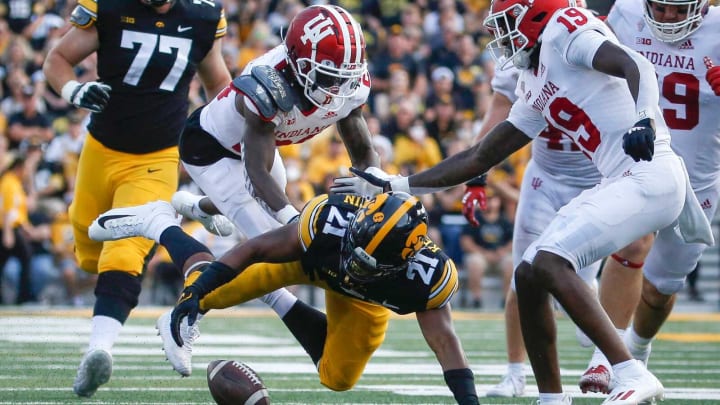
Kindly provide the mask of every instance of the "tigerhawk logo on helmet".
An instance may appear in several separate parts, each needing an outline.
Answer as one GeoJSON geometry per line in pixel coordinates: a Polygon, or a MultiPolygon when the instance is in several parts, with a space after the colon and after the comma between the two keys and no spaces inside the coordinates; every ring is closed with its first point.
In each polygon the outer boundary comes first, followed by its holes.
{"type": "Polygon", "coordinates": [[[372,200],[367,201],[350,222],[341,244],[341,266],[353,281],[363,283],[376,281],[398,275],[407,269],[409,262],[424,245],[427,238],[427,214],[422,204],[418,198],[402,192],[391,192],[376,195],[372,200]]]}

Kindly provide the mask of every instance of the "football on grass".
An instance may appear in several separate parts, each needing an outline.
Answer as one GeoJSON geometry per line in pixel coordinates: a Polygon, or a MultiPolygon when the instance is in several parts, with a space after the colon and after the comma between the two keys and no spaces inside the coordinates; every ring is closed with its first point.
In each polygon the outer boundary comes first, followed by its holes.
{"type": "Polygon", "coordinates": [[[258,374],[247,365],[241,362],[230,360],[215,360],[210,362],[207,368],[207,376],[208,386],[214,400],[220,405],[265,405],[270,404],[269,394],[261,379],[258,374]]]}

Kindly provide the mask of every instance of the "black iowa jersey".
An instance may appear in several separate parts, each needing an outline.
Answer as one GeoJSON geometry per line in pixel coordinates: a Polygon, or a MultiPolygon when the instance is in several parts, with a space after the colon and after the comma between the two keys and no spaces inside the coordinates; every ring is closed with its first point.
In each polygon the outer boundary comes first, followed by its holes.
{"type": "Polygon", "coordinates": [[[211,49],[216,39],[225,35],[226,25],[221,3],[213,0],[177,0],[168,13],[160,14],[136,0],[79,0],[70,20],[72,24],[82,29],[93,25],[97,28],[100,46],[97,52],[99,80],[111,86],[110,100],[103,112],[93,114],[88,128],[95,138],[111,149],[132,153],[148,153],[176,145],[187,115],[189,85],[198,65],[211,49]]]}
{"type": "Polygon", "coordinates": [[[299,227],[300,239],[305,251],[301,259],[303,269],[313,277],[318,277],[326,282],[332,290],[361,300],[381,305],[399,314],[404,314],[442,307],[448,303],[458,287],[457,270],[452,260],[434,243],[428,239],[423,247],[411,261],[406,272],[394,278],[363,284],[353,283],[340,267],[340,251],[341,241],[349,222],[365,201],[362,197],[350,195],[321,195],[310,201],[301,212],[299,227]]]}

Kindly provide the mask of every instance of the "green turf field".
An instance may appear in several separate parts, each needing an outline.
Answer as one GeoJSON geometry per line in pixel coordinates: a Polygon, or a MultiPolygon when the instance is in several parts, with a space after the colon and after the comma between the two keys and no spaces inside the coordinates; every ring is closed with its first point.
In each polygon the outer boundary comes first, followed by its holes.
{"type": "MultiPolygon", "coordinates": [[[[154,325],[160,309],[141,309],[132,315],[114,349],[115,362],[112,379],[90,399],[77,399],[70,388],[89,332],[89,310],[49,311],[38,310],[0,311],[0,404],[205,404],[214,403],[206,387],[205,365],[213,359],[231,359],[244,361],[261,374],[275,404],[452,404],[452,398],[444,383],[440,369],[421,336],[414,317],[396,318],[391,321],[386,341],[368,365],[365,374],[353,391],[340,393],[330,392],[319,385],[312,363],[279,320],[266,311],[252,308],[213,313],[202,321],[201,336],[196,345],[193,376],[183,379],[173,372],[165,359],[154,325]]],[[[664,404],[720,404],[720,316],[679,314],[665,326],[661,339],[654,344],[650,367],[665,385],[667,398],[664,404]]],[[[475,373],[480,396],[497,381],[505,370],[503,324],[500,314],[457,312],[455,323],[475,373]]],[[[565,390],[573,393],[575,404],[600,404],[603,396],[579,394],[576,384],[591,352],[578,346],[575,341],[573,328],[567,320],[559,319],[561,353],[565,390]]],[[[537,391],[530,375],[526,397],[507,400],[482,398],[480,403],[497,404],[533,404],[537,391]]]]}

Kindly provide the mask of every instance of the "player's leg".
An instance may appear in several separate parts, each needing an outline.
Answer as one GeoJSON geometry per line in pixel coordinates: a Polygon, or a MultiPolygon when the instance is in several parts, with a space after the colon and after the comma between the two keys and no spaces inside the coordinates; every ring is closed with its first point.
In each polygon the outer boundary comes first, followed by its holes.
{"type": "Polygon", "coordinates": [[[654,234],[650,233],[633,242],[610,256],[604,264],[600,280],[599,298],[601,303],[618,330],[625,330],[629,324],[636,305],[639,301],[642,282],[642,270],[645,259],[654,241],[654,234]]]}
{"type": "MultiPolygon", "coordinates": [[[[240,233],[249,238],[256,236],[282,225],[271,215],[271,209],[262,202],[253,197],[251,185],[243,161],[225,158],[207,166],[196,166],[185,163],[185,167],[192,178],[205,193],[219,211],[234,223],[240,233]]],[[[281,171],[275,167],[282,168],[282,162],[277,154],[274,162],[272,174],[281,171]]],[[[280,185],[285,177],[278,175],[276,180],[280,185]]]]}
{"type": "MultiPolygon", "coordinates": [[[[132,206],[159,199],[169,199],[177,185],[177,172],[178,156],[175,147],[139,156],[109,150],[89,137],[81,157],[80,174],[76,188],[76,199],[79,203],[70,210],[77,237],[79,228],[85,231],[92,220],[102,211],[107,210],[107,197],[92,198],[100,189],[112,197],[110,204],[115,207],[132,206]]],[[[103,243],[97,262],[98,278],[95,289],[96,301],[94,307],[89,346],[86,358],[81,364],[74,386],[76,393],[82,396],[91,396],[98,387],[109,379],[112,365],[111,351],[114,343],[131,310],[136,306],[140,292],[140,275],[154,243],[145,239],[134,238],[103,243]]],[[[82,266],[88,257],[84,254],[78,254],[82,266]]]]}
{"type": "MultiPolygon", "coordinates": [[[[89,228],[89,234],[95,240],[131,240],[140,237],[159,243],[166,248],[173,262],[183,272],[186,286],[200,275],[199,270],[215,259],[207,247],[186,233],[180,226],[180,222],[175,210],[169,202],[160,200],[141,205],[111,209],[100,215],[89,228]]],[[[170,309],[157,320],[156,327],[163,340],[163,348],[167,358],[178,373],[187,377],[192,373],[191,356],[193,343],[200,336],[197,324],[189,326],[186,319],[181,320],[180,333],[184,342],[183,347],[178,347],[170,337],[170,309]]]]}
{"type": "MultiPolygon", "coordinates": [[[[536,164],[534,160],[530,160],[524,173],[514,225],[512,247],[512,256],[514,268],[520,265],[523,253],[542,232],[552,219],[559,207],[555,201],[556,193],[561,192],[564,186],[555,182],[553,178],[546,173],[536,164]],[[542,184],[542,188],[533,186],[533,179],[538,179],[534,184],[542,184]]],[[[526,357],[524,344],[521,331],[514,277],[511,275],[510,286],[506,293],[505,306],[504,311],[506,348],[508,360],[507,370],[500,383],[488,390],[485,396],[494,397],[511,397],[524,395],[526,381],[524,361],[526,357]]]]}
{"type": "MultiPolygon", "coordinates": [[[[671,228],[660,230],[647,259],[641,298],[634,314],[633,320],[625,335],[624,340],[634,357],[646,363],[650,354],[652,341],[671,312],[675,302],[676,295],[684,286],[687,275],[693,271],[703,252],[707,246],[699,243],[685,243],[679,235],[671,228]]],[[[698,198],[712,198],[717,199],[717,191],[713,189],[698,193],[698,198]]],[[[708,220],[715,215],[714,204],[713,208],[704,210],[708,220]]]]}
{"type": "Polygon", "coordinates": [[[173,206],[180,214],[189,219],[200,222],[205,228],[208,231],[219,236],[231,236],[235,228],[231,221],[226,217],[220,213],[208,197],[200,195],[196,195],[184,190],[179,190],[173,196],[171,202],[173,206]]]}
{"type": "MultiPolygon", "coordinates": [[[[108,176],[102,155],[107,150],[97,141],[88,134],[79,158],[76,178],[75,197],[69,208],[69,217],[72,224],[76,258],[80,269],[92,274],[98,274],[98,262],[104,243],[91,240],[88,235],[88,228],[97,215],[111,207],[114,190],[113,186],[108,180],[108,176]]],[[[90,343],[82,360],[73,385],[76,395],[91,397],[99,386],[109,380],[112,370],[112,359],[109,349],[119,333],[122,323],[118,320],[93,310],[90,343]],[[107,335],[107,339],[101,339],[101,335],[107,335]]]]}
{"type": "MultiPolygon", "coordinates": [[[[614,324],[617,333],[622,337],[629,324],[640,297],[642,285],[642,266],[654,240],[654,235],[651,233],[638,239],[606,259],[601,276],[599,295],[601,304],[614,324]]],[[[609,387],[612,376],[610,363],[596,346],[587,368],[579,380],[579,386],[582,392],[609,392],[609,387]]]]}
{"type": "MultiPolygon", "coordinates": [[[[282,225],[271,214],[271,209],[262,202],[254,198],[251,183],[249,179],[243,162],[235,159],[225,158],[206,166],[196,166],[185,163],[185,167],[192,178],[205,192],[210,199],[213,205],[233,223],[239,232],[250,238],[254,237],[282,225]]],[[[282,306],[289,301],[296,299],[287,289],[283,288],[259,298],[273,309],[276,304],[282,306]]],[[[279,153],[276,151],[271,174],[283,191],[286,184],[285,172],[279,153]]]]}
{"type": "Polygon", "coordinates": [[[556,326],[548,288],[537,278],[539,271],[527,262],[523,262],[517,268],[515,278],[518,300],[520,322],[525,345],[535,376],[540,393],[538,402],[559,402],[565,400],[560,382],[559,367],[556,343],[556,326]]]}
{"type": "MultiPolygon", "coordinates": [[[[674,305],[677,292],[683,288],[687,275],[692,272],[707,246],[699,243],[685,243],[673,228],[660,230],[647,259],[641,298],[634,315],[632,324],[626,332],[624,339],[634,357],[647,363],[651,347],[651,343],[670,313],[674,305]]],[[[715,215],[718,198],[720,194],[720,186],[714,185],[706,189],[694,193],[698,201],[714,201],[702,210],[706,218],[710,222],[715,215]]]]}
{"type": "MultiPolygon", "coordinates": [[[[326,284],[320,281],[312,282],[302,268],[300,261],[278,264],[261,263],[250,266],[232,281],[208,294],[201,302],[201,307],[203,311],[233,306],[255,298],[268,297],[270,291],[278,291],[289,285],[316,285],[323,288],[327,288],[326,284]]],[[[327,318],[325,314],[299,300],[293,294],[281,295],[275,294],[276,301],[269,304],[308,354],[313,362],[317,365],[323,353],[327,332],[327,318]]]]}
{"type": "MultiPolygon", "coordinates": [[[[587,190],[561,209],[543,234],[525,253],[524,260],[533,263],[531,274],[525,275],[525,293],[533,297],[532,287],[549,290],[574,321],[601,349],[613,366],[618,382],[611,394],[632,390],[634,399],[650,398],[662,394],[662,386],[656,378],[633,361],[605,313],[584,284],[570,269],[580,268],[605,256],[651,231],[669,226],[680,213],[684,202],[676,190],[684,185],[684,177],[678,166],[680,162],[675,158],[660,156],[653,162],[653,167],[637,167],[632,175],[605,182],[592,190],[587,190]]],[[[541,359],[548,358],[552,364],[552,346],[547,336],[553,337],[555,332],[539,319],[543,314],[531,307],[539,300],[523,300],[517,275],[523,333],[526,344],[536,337],[548,341],[548,347],[533,342],[534,353],[527,347],[530,358],[535,358],[533,365],[541,392],[561,388],[556,365],[549,365],[541,359]],[[528,335],[534,330],[538,336],[528,335]],[[526,318],[531,328],[526,327],[526,318]]]]}
{"type": "Polygon", "coordinates": [[[351,389],[360,378],[365,367],[374,352],[384,340],[391,311],[383,307],[347,297],[326,289],[327,331],[327,336],[323,353],[321,358],[317,365],[321,383],[330,389],[336,391],[343,391],[351,389]]]}

